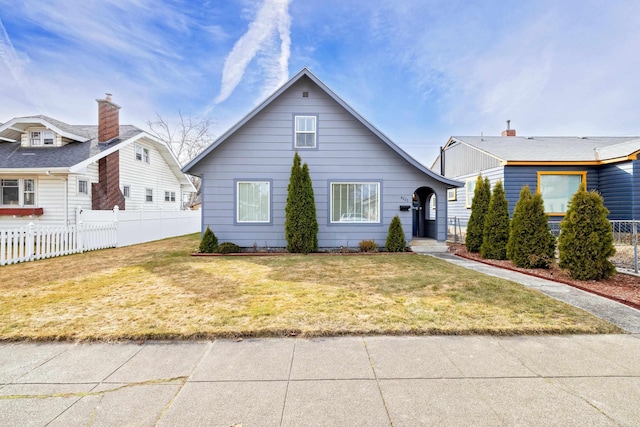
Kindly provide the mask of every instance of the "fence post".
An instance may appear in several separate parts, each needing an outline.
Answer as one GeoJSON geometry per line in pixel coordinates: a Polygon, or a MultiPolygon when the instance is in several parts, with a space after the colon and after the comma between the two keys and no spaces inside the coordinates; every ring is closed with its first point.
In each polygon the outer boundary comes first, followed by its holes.
{"type": "Polygon", "coordinates": [[[84,251],[84,241],[83,236],[84,238],[84,231],[83,222],[84,221],[80,220],[77,223],[76,228],[77,248],[79,253],[83,253],[84,251]]]}
{"type": "Polygon", "coordinates": [[[34,230],[35,226],[33,222],[29,222],[27,226],[27,231],[25,241],[25,261],[34,261],[34,230]]]}
{"type": "Polygon", "coordinates": [[[113,232],[113,237],[114,247],[118,247],[118,217],[119,211],[120,209],[118,205],[115,205],[113,210],[114,212],[113,225],[114,223],[113,232]]]}

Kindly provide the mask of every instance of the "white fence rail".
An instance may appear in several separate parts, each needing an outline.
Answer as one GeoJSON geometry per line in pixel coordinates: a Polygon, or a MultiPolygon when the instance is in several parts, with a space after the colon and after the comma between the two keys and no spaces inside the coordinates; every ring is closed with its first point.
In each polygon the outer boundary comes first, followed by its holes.
{"type": "Polygon", "coordinates": [[[116,223],[63,226],[44,226],[31,223],[24,227],[8,230],[0,230],[0,265],[12,264],[22,262],[26,262],[111,247],[115,247],[116,223]]]}
{"type": "Polygon", "coordinates": [[[100,249],[125,246],[193,233],[199,231],[201,226],[201,211],[120,211],[117,207],[112,211],[94,211],[77,209],[77,224],[68,226],[42,225],[31,223],[25,227],[0,230],[0,265],[4,265],[30,261],[100,249]]]}
{"type": "Polygon", "coordinates": [[[113,222],[117,224],[116,239],[116,246],[120,247],[194,233],[200,231],[201,225],[201,210],[184,210],[180,211],[174,210],[119,210],[117,206],[111,211],[83,210],[78,208],[76,214],[78,222],[84,224],[97,224],[113,222]]]}

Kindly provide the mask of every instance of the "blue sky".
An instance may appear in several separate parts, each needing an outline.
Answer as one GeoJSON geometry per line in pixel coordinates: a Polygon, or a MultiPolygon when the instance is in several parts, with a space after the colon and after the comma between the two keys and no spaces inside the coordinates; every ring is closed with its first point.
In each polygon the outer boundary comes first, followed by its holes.
{"type": "Polygon", "coordinates": [[[249,0],[227,1],[131,0],[49,0],[0,0],[0,123],[17,116],[43,114],[74,124],[94,124],[98,121],[95,99],[112,92],[114,102],[122,106],[121,123],[143,127],[158,114],[170,119],[181,113],[213,119],[215,135],[221,134],[305,65],[376,127],[428,167],[450,135],[499,135],[509,118],[518,135],[640,135],[640,1],[601,1],[581,0],[446,1],[416,0],[249,0]]]}

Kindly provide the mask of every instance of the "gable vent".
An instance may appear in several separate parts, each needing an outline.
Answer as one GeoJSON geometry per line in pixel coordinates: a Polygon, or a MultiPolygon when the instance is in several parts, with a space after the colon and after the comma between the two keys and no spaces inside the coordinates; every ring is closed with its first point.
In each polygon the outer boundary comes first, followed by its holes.
{"type": "Polygon", "coordinates": [[[302,93],[302,97],[307,98],[309,97],[309,92],[307,91],[303,91],[302,93]]]}

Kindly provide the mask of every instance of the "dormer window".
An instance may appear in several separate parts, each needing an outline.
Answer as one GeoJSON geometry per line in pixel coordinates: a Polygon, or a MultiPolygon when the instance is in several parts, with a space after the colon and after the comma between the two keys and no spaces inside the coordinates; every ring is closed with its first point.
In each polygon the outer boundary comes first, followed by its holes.
{"type": "Polygon", "coordinates": [[[54,145],[54,135],[53,131],[45,130],[41,130],[37,131],[30,131],[30,145],[33,146],[54,145]]]}
{"type": "Polygon", "coordinates": [[[44,131],[42,133],[44,145],[53,145],[54,143],[54,133],[51,131],[44,131]]]}
{"type": "Polygon", "coordinates": [[[30,145],[33,146],[39,146],[43,145],[42,140],[42,132],[40,131],[33,131],[31,132],[30,141],[31,141],[30,145]]]}

